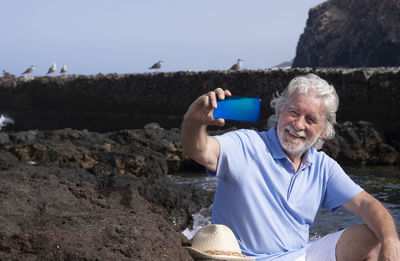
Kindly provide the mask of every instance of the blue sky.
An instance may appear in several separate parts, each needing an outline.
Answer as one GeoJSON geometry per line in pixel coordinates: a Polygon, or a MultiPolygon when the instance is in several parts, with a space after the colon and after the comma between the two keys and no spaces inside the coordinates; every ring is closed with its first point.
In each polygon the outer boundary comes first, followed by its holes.
{"type": "Polygon", "coordinates": [[[269,68],[280,63],[294,58],[298,40],[305,27],[309,9],[323,2],[322,0],[281,0],[277,1],[261,0],[204,0],[200,1],[180,0],[63,0],[0,0],[0,26],[1,30],[0,53],[0,69],[18,75],[31,65],[35,65],[36,69],[33,75],[45,75],[52,62],[57,62],[57,75],[63,63],[67,65],[69,74],[148,73],[151,65],[161,59],[165,62],[160,71],[187,71],[226,70],[240,57],[243,61],[243,68],[252,70],[269,68]]]}

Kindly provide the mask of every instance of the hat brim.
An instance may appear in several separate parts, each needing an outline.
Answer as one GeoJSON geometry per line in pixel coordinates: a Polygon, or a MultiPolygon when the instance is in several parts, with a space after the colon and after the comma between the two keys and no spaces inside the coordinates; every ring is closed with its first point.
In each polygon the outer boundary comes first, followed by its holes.
{"type": "Polygon", "coordinates": [[[194,258],[207,258],[221,260],[225,260],[244,261],[255,261],[255,258],[253,257],[240,257],[236,256],[220,255],[213,255],[207,254],[203,252],[197,250],[191,247],[185,247],[190,253],[194,258]]]}

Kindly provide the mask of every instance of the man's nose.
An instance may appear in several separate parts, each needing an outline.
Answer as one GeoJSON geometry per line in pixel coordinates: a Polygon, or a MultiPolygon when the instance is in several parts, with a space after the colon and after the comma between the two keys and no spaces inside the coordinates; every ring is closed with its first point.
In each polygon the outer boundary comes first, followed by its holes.
{"type": "Polygon", "coordinates": [[[305,126],[305,121],[304,117],[298,117],[294,122],[294,124],[293,124],[296,130],[304,130],[305,126]]]}

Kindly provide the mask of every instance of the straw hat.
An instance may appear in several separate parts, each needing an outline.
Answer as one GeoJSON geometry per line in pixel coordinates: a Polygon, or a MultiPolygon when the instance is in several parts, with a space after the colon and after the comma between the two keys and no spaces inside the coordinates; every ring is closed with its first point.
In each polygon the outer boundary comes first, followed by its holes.
{"type": "Polygon", "coordinates": [[[223,260],[237,260],[250,261],[256,259],[253,257],[248,257],[242,254],[240,247],[234,234],[227,226],[219,224],[215,224],[206,226],[198,230],[193,239],[191,247],[186,247],[189,251],[193,258],[197,258],[223,260]]]}

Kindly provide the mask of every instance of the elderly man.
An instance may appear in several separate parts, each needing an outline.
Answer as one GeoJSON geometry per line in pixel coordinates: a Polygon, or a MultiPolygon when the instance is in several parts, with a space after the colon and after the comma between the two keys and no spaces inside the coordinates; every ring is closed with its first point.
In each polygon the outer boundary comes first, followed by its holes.
{"type": "Polygon", "coordinates": [[[266,131],[240,130],[213,137],[207,135],[207,125],[224,126],[224,119],[213,119],[213,111],[217,106],[217,99],[222,100],[232,94],[227,90],[217,89],[199,97],[189,108],[182,123],[182,140],[185,154],[207,168],[208,172],[219,179],[213,205],[212,222],[225,225],[233,230],[244,255],[254,256],[259,260],[314,260],[318,261],[329,260],[400,260],[400,244],[395,224],[390,214],[382,204],[353,182],[337,163],[323,152],[316,151],[322,146],[323,141],[333,137],[337,110],[339,102],[335,89],[324,80],[313,74],[294,78],[282,94],[273,98],[271,104],[276,113],[269,118],[270,130],[266,131]],[[320,207],[332,211],[342,206],[360,216],[365,223],[329,234],[320,239],[309,242],[309,230],[320,207]]]}

